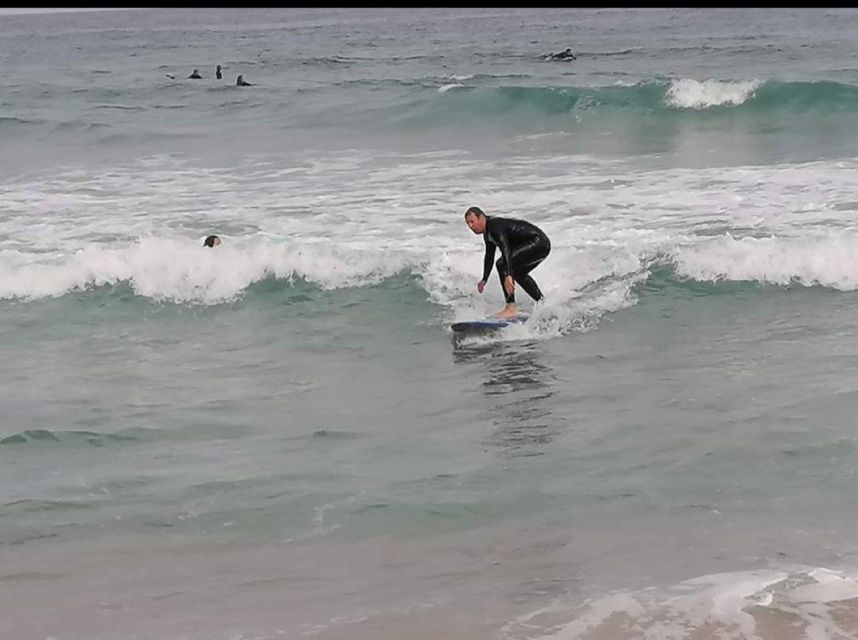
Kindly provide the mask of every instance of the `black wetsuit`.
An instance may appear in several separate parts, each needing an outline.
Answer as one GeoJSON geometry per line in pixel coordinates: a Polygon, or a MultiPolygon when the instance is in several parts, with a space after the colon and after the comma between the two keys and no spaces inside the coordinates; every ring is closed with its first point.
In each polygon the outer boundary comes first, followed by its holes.
{"type": "Polygon", "coordinates": [[[529,273],[547,257],[550,251],[550,241],[543,231],[531,223],[517,219],[486,216],[486,226],[484,234],[485,250],[483,281],[487,281],[492,269],[496,248],[500,248],[501,256],[496,263],[503,293],[507,303],[515,303],[515,295],[506,293],[503,287],[505,277],[510,274],[534,300],[540,300],[543,296],[538,286],[529,273]]]}
{"type": "Polygon", "coordinates": [[[559,60],[570,59],[575,60],[576,56],[568,49],[562,52],[551,54],[551,59],[555,60],[559,60]]]}

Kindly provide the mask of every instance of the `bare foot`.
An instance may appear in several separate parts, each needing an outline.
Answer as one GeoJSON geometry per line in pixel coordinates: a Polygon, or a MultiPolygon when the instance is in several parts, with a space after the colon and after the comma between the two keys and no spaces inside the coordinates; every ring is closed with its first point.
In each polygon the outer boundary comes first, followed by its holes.
{"type": "Polygon", "coordinates": [[[513,303],[514,304],[507,304],[504,309],[497,313],[494,317],[501,318],[506,318],[518,316],[517,305],[513,303]]]}

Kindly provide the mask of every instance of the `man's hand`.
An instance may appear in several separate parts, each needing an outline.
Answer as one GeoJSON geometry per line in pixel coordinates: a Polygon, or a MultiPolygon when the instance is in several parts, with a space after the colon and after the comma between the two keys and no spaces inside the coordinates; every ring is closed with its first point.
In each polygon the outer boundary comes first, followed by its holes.
{"type": "Polygon", "coordinates": [[[507,275],[504,280],[504,290],[508,295],[512,295],[514,291],[515,287],[514,279],[511,275],[507,275]]]}
{"type": "Polygon", "coordinates": [[[484,280],[482,280],[478,282],[477,287],[479,293],[483,293],[484,288],[486,283],[484,280]]]}

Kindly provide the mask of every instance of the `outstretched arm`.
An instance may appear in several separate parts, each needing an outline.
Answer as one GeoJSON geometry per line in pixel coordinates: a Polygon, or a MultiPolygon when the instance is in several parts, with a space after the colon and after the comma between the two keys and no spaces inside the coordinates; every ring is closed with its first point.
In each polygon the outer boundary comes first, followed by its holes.
{"type": "Polygon", "coordinates": [[[486,283],[494,265],[494,259],[496,246],[485,237],[485,245],[484,267],[482,279],[482,282],[486,283]]]}

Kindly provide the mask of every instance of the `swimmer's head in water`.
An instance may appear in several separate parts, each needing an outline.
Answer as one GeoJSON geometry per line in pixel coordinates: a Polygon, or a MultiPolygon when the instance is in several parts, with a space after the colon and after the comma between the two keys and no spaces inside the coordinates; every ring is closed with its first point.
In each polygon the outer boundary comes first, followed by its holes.
{"type": "Polygon", "coordinates": [[[208,247],[213,247],[221,245],[222,243],[221,239],[216,235],[208,235],[204,241],[203,246],[208,247]]]}
{"type": "Polygon", "coordinates": [[[476,234],[481,234],[485,232],[486,222],[487,222],[485,214],[478,206],[471,206],[465,213],[465,220],[469,228],[476,234]]]}

